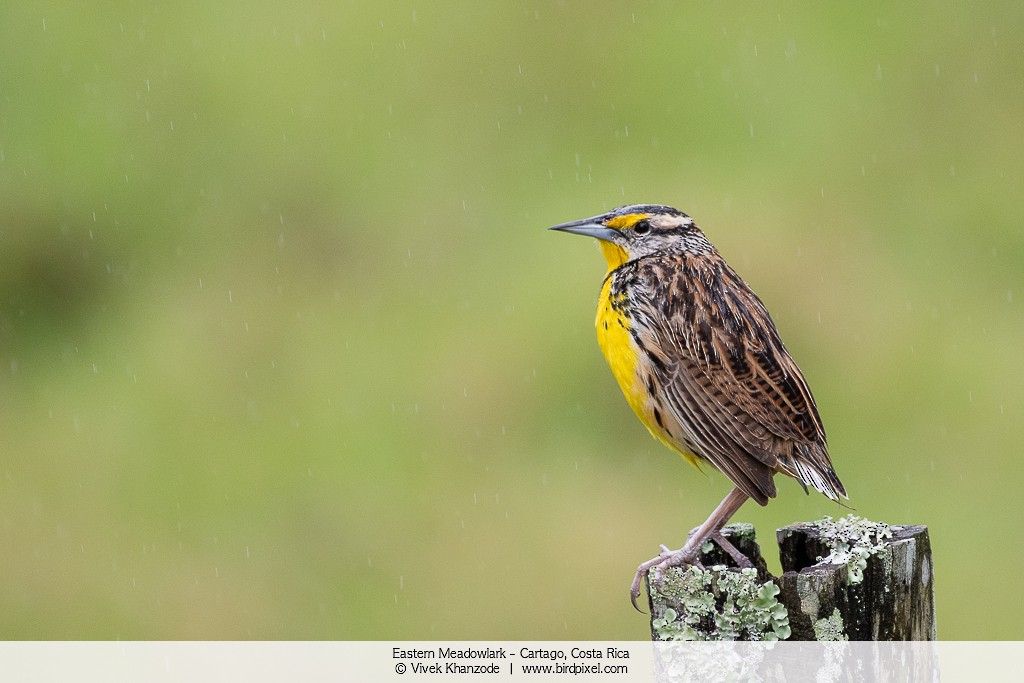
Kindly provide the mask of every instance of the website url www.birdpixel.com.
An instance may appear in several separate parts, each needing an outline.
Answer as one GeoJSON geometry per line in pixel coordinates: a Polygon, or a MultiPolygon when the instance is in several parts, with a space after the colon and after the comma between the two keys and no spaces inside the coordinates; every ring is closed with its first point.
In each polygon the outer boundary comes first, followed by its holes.
{"type": "Polygon", "coordinates": [[[629,674],[630,651],[620,647],[573,647],[546,648],[526,647],[439,647],[426,648],[393,647],[394,672],[403,675],[453,675],[465,674],[544,675],[557,674],[574,676],[613,675],[629,674]]]}
{"type": "Polygon", "coordinates": [[[572,663],[538,664],[527,664],[521,665],[522,674],[570,674],[574,675],[611,674],[628,674],[628,664],[583,664],[574,662],[572,663]]]}

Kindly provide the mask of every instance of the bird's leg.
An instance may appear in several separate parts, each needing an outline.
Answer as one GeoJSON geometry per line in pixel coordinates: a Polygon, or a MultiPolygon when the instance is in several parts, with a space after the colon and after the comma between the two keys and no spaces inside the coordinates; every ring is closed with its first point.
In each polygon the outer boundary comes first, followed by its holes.
{"type": "Polygon", "coordinates": [[[722,550],[728,554],[739,568],[751,568],[754,566],[750,560],[725,537],[720,530],[709,535],[708,539],[714,541],[722,550]]]}
{"type": "Polygon", "coordinates": [[[640,586],[645,576],[653,569],[655,578],[660,584],[664,571],[673,566],[693,565],[700,566],[697,560],[703,541],[716,536],[720,546],[735,559],[734,552],[741,557],[739,551],[721,536],[720,532],[722,528],[749,497],[739,488],[734,488],[716,508],[705,522],[692,532],[684,546],[675,552],[664,549],[659,555],[639,565],[630,589],[631,603],[639,611],[636,600],[641,590],[640,586]]]}

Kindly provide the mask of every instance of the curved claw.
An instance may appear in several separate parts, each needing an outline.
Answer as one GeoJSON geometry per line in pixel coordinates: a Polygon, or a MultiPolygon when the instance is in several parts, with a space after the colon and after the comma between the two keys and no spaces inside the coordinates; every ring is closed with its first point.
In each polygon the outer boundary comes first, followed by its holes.
{"type": "Polygon", "coordinates": [[[653,568],[655,582],[659,589],[663,586],[664,572],[671,567],[689,565],[703,568],[697,557],[697,552],[687,546],[675,551],[671,550],[661,544],[662,551],[659,555],[639,565],[630,588],[630,600],[633,607],[639,612],[644,613],[638,606],[636,601],[640,594],[642,581],[653,568]]]}
{"type": "Polygon", "coordinates": [[[630,588],[630,595],[631,603],[638,612],[644,613],[637,605],[636,601],[641,591],[641,583],[651,569],[658,566],[672,556],[673,552],[662,544],[662,552],[657,556],[639,565],[636,572],[630,588]]]}
{"type": "Polygon", "coordinates": [[[638,606],[636,601],[639,596],[640,590],[639,581],[635,578],[631,586],[630,593],[630,601],[634,609],[639,613],[644,614],[645,612],[638,606]]]}

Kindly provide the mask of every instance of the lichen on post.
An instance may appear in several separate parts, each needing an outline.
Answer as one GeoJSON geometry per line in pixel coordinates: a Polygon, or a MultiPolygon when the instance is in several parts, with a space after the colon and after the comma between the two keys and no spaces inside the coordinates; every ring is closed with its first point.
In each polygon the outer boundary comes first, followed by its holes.
{"type": "Polygon", "coordinates": [[[704,569],[693,566],[683,568],[673,567],[666,572],[660,587],[652,591],[648,582],[651,610],[652,639],[658,641],[731,640],[784,640],[790,636],[787,610],[778,600],[779,588],[769,574],[756,542],[753,525],[740,523],[727,526],[722,532],[755,566],[743,569],[726,567],[727,555],[712,543],[705,543],[700,558],[704,569]]]}
{"type": "Polygon", "coordinates": [[[851,515],[837,520],[827,517],[817,522],[793,525],[777,531],[784,574],[778,578],[769,575],[751,524],[730,524],[723,532],[754,565],[753,570],[729,567],[731,560],[716,545],[705,543],[700,560],[705,569],[693,567],[669,569],[661,582],[648,580],[652,640],[935,640],[935,630],[931,551],[926,526],[893,526],[869,521],[851,515]]]}
{"type": "Polygon", "coordinates": [[[843,635],[852,640],[934,640],[936,636],[932,557],[927,527],[886,525],[849,515],[836,521],[828,517],[815,523],[791,525],[777,531],[783,575],[780,579],[781,599],[788,607],[795,639],[813,640],[816,623],[838,612],[845,626],[843,635]]]}

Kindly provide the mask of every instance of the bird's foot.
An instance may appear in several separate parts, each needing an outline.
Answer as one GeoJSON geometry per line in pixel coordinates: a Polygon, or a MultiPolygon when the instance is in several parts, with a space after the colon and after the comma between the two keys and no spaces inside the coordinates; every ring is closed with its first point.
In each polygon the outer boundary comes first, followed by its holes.
{"type": "Polygon", "coordinates": [[[663,545],[661,546],[662,552],[657,556],[639,565],[631,585],[630,594],[631,603],[637,611],[642,611],[638,606],[636,601],[641,591],[641,585],[644,579],[653,571],[652,577],[659,589],[663,586],[665,571],[674,566],[694,566],[704,569],[698,558],[700,545],[696,543],[692,548],[689,541],[683,548],[673,551],[663,545]]]}
{"type": "Polygon", "coordinates": [[[637,611],[641,611],[636,601],[641,591],[641,585],[645,577],[651,576],[659,590],[662,588],[666,571],[672,567],[694,566],[703,570],[704,565],[700,562],[699,557],[704,540],[711,540],[718,544],[720,548],[730,556],[739,568],[751,568],[755,566],[719,531],[715,531],[699,543],[694,543],[693,536],[681,549],[673,551],[664,545],[660,545],[661,553],[657,556],[639,565],[631,585],[630,593],[632,605],[637,611]]]}

